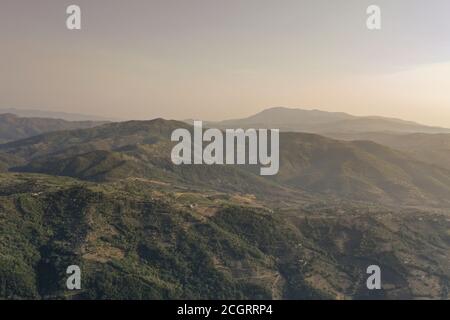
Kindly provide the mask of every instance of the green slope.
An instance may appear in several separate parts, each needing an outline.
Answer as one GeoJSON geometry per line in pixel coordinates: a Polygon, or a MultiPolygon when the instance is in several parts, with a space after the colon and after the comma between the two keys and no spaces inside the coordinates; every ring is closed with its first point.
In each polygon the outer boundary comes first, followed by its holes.
{"type": "Polygon", "coordinates": [[[84,121],[67,121],[60,119],[38,118],[32,118],[20,117],[13,114],[0,114],[0,143],[4,143],[12,141],[26,138],[48,132],[65,130],[69,130],[94,127],[105,123],[106,122],[84,121]]]}
{"type": "Polygon", "coordinates": [[[361,206],[309,205],[288,210],[270,209],[264,204],[243,195],[204,190],[196,192],[154,181],[139,180],[97,184],[64,178],[37,175],[1,174],[0,180],[0,298],[127,299],[176,299],[180,298],[239,299],[378,298],[448,298],[449,270],[450,224],[443,215],[429,212],[393,212],[381,208],[361,206]],[[384,290],[375,293],[367,290],[364,283],[365,270],[369,264],[379,264],[384,272],[383,283],[384,290]],[[65,289],[66,267],[74,263],[82,268],[82,290],[74,292],[65,289]]]}
{"type": "Polygon", "coordinates": [[[282,134],[280,159],[282,159],[280,173],[273,178],[280,183],[310,191],[365,201],[375,201],[384,203],[417,205],[425,204],[448,207],[450,191],[450,171],[433,165],[418,161],[403,153],[369,141],[344,142],[309,134],[286,133],[282,134]]]}
{"type": "Polygon", "coordinates": [[[0,159],[10,159],[2,165],[14,171],[34,172],[75,177],[81,179],[95,181],[109,181],[130,177],[156,178],[169,182],[183,182],[192,186],[200,186],[226,190],[265,194],[288,189],[335,197],[344,197],[349,199],[405,205],[416,205],[448,207],[450,196],[450,171],[416,160],[409,155],[394,150],[368,141],[352,142],[339,141],[312,134],[296,133],[282,133],[280,137],[280,171],[277,176],[263,178],[258,175],[258,166],[174,166],[170,159],[171,148],[174,144],[170,142],[170,134],[178,127],[192,128],[185,123],[158,119],[150,121],[136,121],[106,125],[89,129],[52,133],[6,144],[0,146],[0,159]]]}

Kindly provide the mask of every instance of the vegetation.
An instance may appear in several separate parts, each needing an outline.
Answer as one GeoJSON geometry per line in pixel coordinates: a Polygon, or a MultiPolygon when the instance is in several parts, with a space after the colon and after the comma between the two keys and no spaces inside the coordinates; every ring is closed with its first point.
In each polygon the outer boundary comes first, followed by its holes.
{"type": "Polygon", "coordinates": [[[449,299],[450,221],[447,208],[450,191],[450,173],[446,170],[415,160],[400,152],[371,142],[343,142],[310,134],[286,133],[281,135],[281,167],[279,175],[273,178],[259,177],[252,166],[173,166],[169,157],[172,143],[168,140],[173,129],[188,124],[158,119],[151,121],[108,124],[93,128],[49,133],[0,145],[0,232],[0,298],[41,299],[309,299],[421,298],[449,299]],[[383,291],[368,291],[366,285],[366,267],[372,264],[378,264],[383,270],[383,291]],[[73,263],[82,269],[82,288],[79,292],[66,290],[66,268],[73,263]]]}
{"type": "Polygon", "coordinates": [[[239,197],[213,191],[193,192],[149,182],[122,181],[115,183],[87,183],[68,178],[21,174],[2,174],[0,178],[2,188],[0,199],[0,298],[113,299],[143,299],[214,298],[218,299],[323,298],[408,298],[415,297],[446,298],[448,293],[449,223],[439,214],[407,212],[403,218],[378,207],[370,218],[351,206],[339,217],[326,211],[337,212],[337,208],[315,208],[313,215],[310,207],[290,211],[270,210],[256,200],[245,202],[239,197]],[[388,289],[374,295],[366,289],[362,279],[368,264],[379,264],[388,274],[384,283],[388,289]],[[66,267],[74,263],[83,269],[82,290],[73,292],[65,289],[66,267]]]}

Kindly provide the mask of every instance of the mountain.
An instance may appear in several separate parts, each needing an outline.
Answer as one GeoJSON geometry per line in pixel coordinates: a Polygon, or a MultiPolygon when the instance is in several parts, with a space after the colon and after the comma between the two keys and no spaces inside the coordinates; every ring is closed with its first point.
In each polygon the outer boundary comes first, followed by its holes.
{"type": "Polygon", "coordinates": [[[118,123],[113,123],[93,128],[49,133],[22,140],[0,145],[0,159],[9,159],[8,163],[3,165],[15,171],[42,173],[67,176],[94,181],[108,181],[126,178],[131,176],[162,180],[168,183],[183,183],[192,187],[199,186],[206,186],[224,191],[238,191],[264,194],[270,190],[275,194],[283,192],[284,188],[272,182],[250,172],[239,166],[177,166],[172,163],[170,155],[173,144],[170,140],[171,133],[176,129],[181,128],[191,129],[191,127],[183,122],[156,119],[148,121],[133,121],[118,123]]]}
{"type": "Polygon", "coordinates": [[[0,114],[0,143],[3,143],[15,140],[23,139],[29,137],[41,134],[46,132],[84,128],[89,128],[103,124],[105,122],[81,121],[67,121],[59,119],[39,118],[27,118],[19,117],[13,114],[0,114]]]}
{"type": "Polygon", "coordinates": [[[396,119],[372,116],[366,117],[358,117],[343,113],[328,112],[316,110],[310,110],[294,109],[279,107],[275,107],[263,111],[255,115],[242,119],[229,120],[218,122],[207,122],[208,127],[216,127],[224,129],[229,128],[267,128],[280,129],[281,131],[298,132],[304,132],[324,134],[345,133],[374,132],[411,133],[450,133],[450,129],[427,126],[412,122],[396,119]]]}
{"type": "Polygon", "coordinates": [[[68,121],[92,121],[101,122],[120,121],[117,119],[90,115],[71,113],[60,112],[30,109],[6,108],[0,108],[0,114],[13,114],[20,117],[31,118],[39,118],[62,119],[68,121]]]}
{"type": "Polygon", "coordinates": [[[284,132],[280,136],[280,173],[273,177],[260,177],[255,166],[174,166],[170,160],[171,132],[179,128],[192,129],[187,123],[157,119],[106,124],[91,128],[52,132],[0,145],[0,220],[0,299],[449,299],[450,261],[449,171],[417,160],[406,154],[369,141],[340,141],[313,134],[284,132]],[[82,290],[66,291],[66,267],[75,264],[82,269],[82,290]],[[366,288],[367,266],[376,264],[382,269],[382,290],[371,291],[366,288]]]}
{"type": "Polygon", "coordinates": [[[307,129],[311,129],[324,124],[345,120],[355,119],[356,117],[345,113],[335,112],[327,112],[316,110],[311,110],[293,109],[280,107],[276,107],[265,110],[247,118],[241,119],[227,120],[219,122],[210,122],[209,125],[221,128],[233,128],[237,127],[252,128],[278,128],[287,131],[303,131],[307,129]],[[301,130],[291,130],[298,127],[301,130]]]}
{"type": "Polygon", "coordinates": [[[92,181],[112,181],[129,177],[138,177],[161,180],[167,183],[183,183],[192,187],[205,187],[217,190],[257,194],[262,197],[277,198],[282,194],[306,199],[311,196],[337,197],[361,201],[371,201],[385,204],[443,207],[449,206],[450,192],[450,171],[418,160],[399,151],[368,141],[344,142],[312,134],[298,133],[282,133],[280,137],[280,171],[275,177],[259,177],[258,166],[209,166],[203,165],[175,166],[170,159],[170,151],[174,144],[170,140],[171,132],[177,128],[193,129],[188,125],[181,122],[157,119],[149,121],[134,121],[108,124],[95,128],[49,133],[6,144],[0,146],[0,159],[9,159],[9,164],[3,165],[14,171],[67,176],[92,181]]]}
{"type": "Polygon", "coordinates": [[[450,134],[440,133],[442,134],[427,134],[423,133],[403,134],[376,132],[362,132],[358,133],[336,133],[328,135],[333,138],[352,141],[359,140],[369,140],[402,151],[419,160],[437,165],[450,170],[450,134]]]}
{"type": "Polygon", "coordinates": [[[296,207],[268,208],[266,204],[251,197],[233,193],[221,193],[206,189],[197,191],[151,180],[127,179],[111,183],[91,183],[68,178],[39,175],[6,173],[0,176],[0,298],[5,299],[448,299],[450,245],[448,216],[426,211],[393,211],[380,207],[339,203],[312,203],[296,207]],[[365,281],[367,265],[379,265],[382,271],[382,290],[368,291],[365,281]],[[66,267],[76,264],[82,269],[82,289],[77,291],[66,290],[66,267]]]}
{"type": "Polygon", "coordinates": [[[398,151],[370,141],[354,141],[348,142],[335,140],[311,134],[293,133],[283,133],[280,142],[280,156],[282,160],[279,173],[273,178],[285,185],[313,192],[366,201],[375,201],[383,203],[399,203],[417,205],[423,203],[448,206],[447,200],[441,201],[450,195],[450,171],[418,160],[408,155],[398,151]]]}

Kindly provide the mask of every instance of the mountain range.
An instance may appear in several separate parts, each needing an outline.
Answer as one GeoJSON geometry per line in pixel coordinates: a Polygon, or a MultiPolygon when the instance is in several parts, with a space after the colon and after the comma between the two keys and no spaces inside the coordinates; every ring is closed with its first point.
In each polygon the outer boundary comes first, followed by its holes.
{"type": "Polygon", "coordinates": [[[268,109],[247,118],[205,123],[210,127],[216,127],[224,129],[229,128],[276,128],[286,132],[298,132],[313,133],[339,140],[356,141],[363,140],[375,142],[403,152],[415,159],[445,168],[450,170],[450,129],[423,125],[418,123],[396,119],[376,116],[359,117],[339,112],[329,112],[317,110],[289,109],[291,108],[276,107],[268,109]]]}
{"type": "MultiPolygon", "coordinates": [[[[154,119],[149,121],[134,121],[98,124],[92,127],[42,133],[0,144],[0,298],[49,299],[192,299],[204,298],[236,299],[448,299],[450,284],[450,217],[448,212],[450,195],[450,169],[424,157],[425,147],[445,146],[446,130],[398,121],[398,131],[387,130],[394,120],[382,119],[384,131],[370,133],[353,129],[340,132],[342,139],[294,130],[280,133],[280,172],[274,177],[259,177],[259,166],[195,165],[175,166],[170,159],[171,133],[178,128],[193,129],[187,122],[154,119]],[[78,264],[83,270],[83,289],[77,293],[65,290],[65,265],[78,264]],[[365,285],[366,267],[373,264],[379,265],[383,273],[383,290],[370,292],[365,285]],[[423,139],[415,151],[401,139],[410,139],[412,146],[414,134],[423,139]],[[409,132],[415,127],[426,131],[409,132]],[[435,144],[426,144],[431,136],[435,144]],[[373,142],[383,137],[385,143],[373,142]]],[[[359,118],[339,113],[291,111],[309,118],[310,125],[354,121],[359,118]]],[[[284,108],[277,117],[271,108],[272,122],[281,124],[286,115],[284,108]]],[[[286,128],[301,122],[292,113],[286,128]]],[[[444,155],[445,147],[436,152],[444,155]]]]}
{"type": "Polygon", "coordinates": [[[74,113],[60,112],[44,110],[34,109],[5,108],[0,108],[0,114],[13,114],[19,117],[30,118],[39,118],[56,119],[60,119],[68,121],[92,121],[101,122],[118,121],[118,118],[108,117],[104,117],[92,115],[74,113]]]}
{"type": "Polygon", "coordinates": [[[0,143],[2,143],[25,138],[41,134],[47,132],[63,130],[68,130],[82,128],[90,128],[104,123],[106,122],[84,121],[68,121],[60,119],[44,118],[36,118],[20,117],[9,113],[4,114],[0,114],[0,143]]]}
{"type": "Polygon", "coordinates": [[[450,198],[450,170],[432,165],[415,159],[402,152],[368,141],[340,141],[313,134],[299,133],[282,133],[280,137],[280,171],[274,178],[265,179],[258,176],[254,166],[176,166],[171,162],[170,152],[174,144],[170,140],[171,133],[178,128],[186,128],[191,129],[189,125],[181,122],[158,119],[149,121],[135,121],[107,124],[92,128],[49,133],[0,145],[0,159],[13,159],[2,165],[14,171],[41,173],[78,178],[83,180],[104,181],[125,178],[131,175],[151,179],[156,178],[168,181],[193,182],[227,191],[226,188],[237,189],[242,192],[254,191],[259,188],[284,188],[288,188],[310,193],[347,198],[352,200],[371,201],[393,204],[442,206],[447,205],[450,198]]]}
{"type": "Polygon", "coordinates": [[[304,132],[324,134],[343,133],[376,132],[407,133],[450,133],[450,129],[423,125],[413,122],[398,119],[375,116],[368,116],[360,117],[340,112],[329,112],[317,110],[308,110],[280,107],[273,107],[265,110],[249,117],[240,119],[228,120],[217,122],[207,122],[207,126],[221,128],[234,128],[238,127],[247,128],[272,128],[292,132],[304,132]]]}

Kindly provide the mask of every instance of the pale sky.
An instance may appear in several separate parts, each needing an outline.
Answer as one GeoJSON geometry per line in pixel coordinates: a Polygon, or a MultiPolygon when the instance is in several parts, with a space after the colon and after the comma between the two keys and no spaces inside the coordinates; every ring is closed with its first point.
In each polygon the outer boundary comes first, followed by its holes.
{"type": "Polygon", "coordinates": [[[357,115],[377,115],[395,117],[430,124],[450,127],[450,1],[446,0],[194,0],[0,0],[0,108],[25,108],[88,114],[126,119],[149,119],[157,117],[176,119],[193,118],[215,120],[247,116],[269,107],[280,106],[348,112],[357,115]],[[66,30],[66,6],[76,4],[82,8],[82,31],[66,30]],[[372,4],[380,5],[382,12],[382,30],[370,32],[366,27],[366,8],[372,4]]]}

